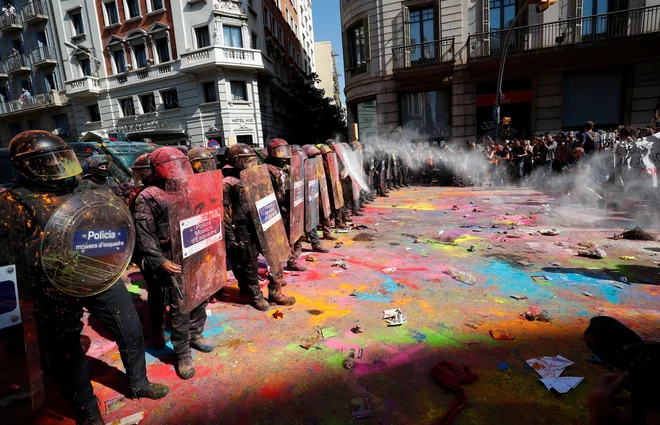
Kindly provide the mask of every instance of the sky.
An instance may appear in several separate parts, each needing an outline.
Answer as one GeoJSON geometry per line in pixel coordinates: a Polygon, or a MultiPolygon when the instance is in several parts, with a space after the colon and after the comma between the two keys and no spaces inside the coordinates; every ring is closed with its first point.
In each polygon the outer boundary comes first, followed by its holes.
{"type": "Polygon", "coordinates": [[[323,41],[330,41],[335,53],[338,54],[336,61],[337,70],[340,75],[339,80],[342,104],[345,105],[344,84],[344,76],[343,53],[341,31],[340,6],[338,0],[312,0],[312,14],[314,29],[314,38],[316,42],[323,41]]]}

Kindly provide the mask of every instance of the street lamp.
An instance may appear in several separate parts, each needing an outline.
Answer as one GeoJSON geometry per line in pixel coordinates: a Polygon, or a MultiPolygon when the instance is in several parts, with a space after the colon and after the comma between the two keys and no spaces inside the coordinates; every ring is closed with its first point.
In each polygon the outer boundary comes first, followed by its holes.
{"type": "Polygon", "coordinates": [[[551,5],[555,4],[558,0],[528,0],[523,6],[515,18],[507,34],[500,63],[498,75],[496,97],[496,136],[502,137],[501,116],[502,85],[505,62],[508,51],[511,38],[514,30],[520,19],[527,11],[529,5],[535,5],[537,13],[541,13],[548,9],[551,5]]]}

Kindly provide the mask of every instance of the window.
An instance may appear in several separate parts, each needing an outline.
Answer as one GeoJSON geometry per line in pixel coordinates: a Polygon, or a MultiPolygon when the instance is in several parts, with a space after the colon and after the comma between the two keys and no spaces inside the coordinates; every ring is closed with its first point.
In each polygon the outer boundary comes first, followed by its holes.
{"type": "Polygon", "coordinates": [[[283,30],[279,25],[278,28],[278,37],[283,47],[284,45],[284,41],[283,30]]]}
{"type": "Polygon", "coordinates": [[[285,7],[285,11],[286,21],[290,26],[291,23],[291,18],[288,7],[285,7]]]}
{"type": "MultiPolygon", "coordinates": [[[[587,38],[601,36],[607,31],[608,23],[608,16],[601,16],[597,18],[585,19],[584,18],[582,26],[582,36],[587,38]]],[[[583,5],[582,16],[587,17],[595,15],[602,15],[608,12],[608,0],[583,0],[583,5]]]]}
{"type": "Polygon", "coordinates": [[[135,114],[134,104],[131,96],[130,98],[120,99],[119,102],[122,112],[122,113],[124,117],[136,115],[135,114]]]}
{"type": "Polygon", "coordinates": [[[104,3],[104,10],[105,20],[106,26],[114,25],[119,23],[119,18],[117,6],[116,1],[112,0],[104,3]]]}
{"type": "Polygon", "coordinates": [[[27,121],[27,122],[29,130],[40,130],[40,121],[37,119],[31,119],[27,121]]]}
{"type": "Polygon", "coordinates": [[[53,120],[54,120],[56,124],[56,128],[60,136],[65,136],[70,134],[70,129],[69,122],[67,114],[63,113],[59,114],[53,116],[53,120]]]}
{"type": "Polygon", "coordinates": [[[198,27],[193,30],[195,31],[196,47],[199,49],[210,46],[210,39],[208,26],[204,26],[202,27],[198,27]]]}
{"type": "Polygon", "coordinates": [[[263,17],[265,25],[268,29],[272,31],[271,21],[270,18],[270,14],[268,9],[264,4],[263,11],[263,17]]]}
{"type": "Polygon", "coordinates": [[[358,25],[351,28],[346,31],[345,44],[346,69],[351,70],[353,74],[359,74],[367,71],[366,66],[369,52],[368,37],[368,29],[366,29],[367,20],[365,19],[358,25]]]}
{"type": "Polygon", "coordinates": [[[165,110],[179,108],[178,97],[176,89],[161,91],[161,97],[163,106],[165,110]]]}
{"type": "Polygon", "coordinates": [[[204,99],[205,103],[216,102],[217,100],[217,92],[215,80],[210,82],[206,82],[202,84],[203,93],[204,95],[204,99]]]}
{"type": "Polygon", "coordinates": [[[122,48],[112,51],[112,55],[113,61],[115,68],[115,73],[122,73],[127,71],[126,67],[126,63],[124,50],[122,48]]]}
{"type": "Polygon", "coordinates": [[[240,143],[245,144],[249,146],[253,146],[253,140],[252,135],[237,135],[236,139],[237,143],[240,143]]]}
{"type": "Polygon", "coordinates": [[[147,58],[146,50],[146,46],[143,41],[142,43],[132,45],[135,62],[137,68],[142,68],[146,67],[148,63],[147,58]]]}
{"type": "Polygon", "coordinates": [[[55,79],[54,74],[50,73],[44,76],[44,80],[46,92],[48,92],[52,90],[56,90],[57,88],[55,81],[55,79]]]}
{"type": "Polygon", "coordinates": [[[433,7],[409,11],[409,32],[410,38],[407,44],[412,45],[411,58],[412,61],[420,61],[435,58],[435,51],[433,43],[429,43],[435,39],[434,23],[435,23],[433,7]],[[419,45],[422,43],[428,43],[430,44],[419,45]]]}
{"type": "Polygon", "coordinates": [[[230,81],[230,85],[232,98],[233,101],[248,101],[246,83],[243,81],[230,81]]]}
{"type": "MultiPolygon", "coordinates": [[[[503,30],[511,26],[517,13],[516,0],[489,0],[490,12],[490,30],[493,31],[503,30]]],[[[492,34],[491,37],[490,48],[492,53],[502,52],[506,37],[506,32],[499,32],[501,33],[492,34]]]]}
{"type": "Polygon", "coordinates": [[[258,37],[257,33],[253,32],[251,34],[251,49],[257,50],[258,48],[258,37]]]}
{"type": "Polygon", "coordinates": [[[148,3],[150,6],[150,11],[156,11],[164,9],[163,0],[149,0],[148,3]]]}
{"type": "Polygon", "coordinates": [[[167,36],[163,36],[154,40],[156,52],[158,59],[159,63],[171,61],[169,47],[169,42],[167,36]]]}
{"type": "Polygon", "coordinates": [[[79,62],[81,73],[84,76],[91,76],[92,74],[91,66],[91,62],[89,58],[85,57],[80,59],[79,62]]]}
{"type": "Polygon", "coordinates": [[[11,137],[13,137],[21,133],[22,132],[20,122],[16,122],[18,123],[12,123],[8,124],[8,126],[11,137]]]}
{"type": "Polygon", "coordinates": [[[139,0],[124,0],[126,19],[129,20],[127,19],[137,18],[141,16],[139,2],[139,0]]]}
{"type": "Polygon", "coordinates": [[[241,27],[227,26],[223,26],[224,30],[224,42],[225,46],[230,47],[243,48],[241,33],[241,27]]]}
{"type": "Polygon", "coordinates": [[[80,8],[69,12],[69,17],[73,30],[72,32],[74,36],[84,34],[84,28],[82,16],[80,8]]]}
{"type": "Polygon", "coordinates": [[[140,95],[139,98],[140,103],[142,110],[143,113],[147,113],[154,112],[156,111],[155,100],[153,93],[149,93],[149,94],[140,95]]]}
{"type": "Polygon", "coordinates": [[[424,137],[430,138],[437,137],[447,137],[449,133],[450,99],[448,90],[439,90],[435,91],[412,93],[401,95],[400,100],[401,123],[404,130],[409,129],[424,137]]]}
{"type": "Polygon", "coordinates": [[[90,122],[99,122],[101,121],[101,117],[99,108],[98,104],[93,104],[95,105],[91,105],[87,106],[90,122]]]}

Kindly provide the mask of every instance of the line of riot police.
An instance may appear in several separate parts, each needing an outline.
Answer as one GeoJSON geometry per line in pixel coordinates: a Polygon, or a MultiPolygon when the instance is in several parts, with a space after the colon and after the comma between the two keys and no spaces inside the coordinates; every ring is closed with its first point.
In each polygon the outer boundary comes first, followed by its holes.
{"type": "MultiPolygon", "coordinates": [[[[83,306],[104,325],[116,340],[133,397],[159,399],[169,392],[168,386],[148,382],[146,374],[145,345],[141,322],[121,277],[132,260],[139,266],[147,285],[149,314],[157,349],[165,346],[165,314],[169,306],[172,345],[177,356],[176,371],[183,380],[193,378],[195,370],[191,349],[206,353],[214,350],[214,343],[203,336],[208,299],[225,287],[228,258],[241,293],[256,310],[265,311],[275,305],[292,306],[297,300],[283,293],[285,268],[302,272],[306,269],[296,261],[301,254],[303,237],[315,252],[328,253],[320,241],[319,229],[324,239],[335,240],[330,227],[347,227],[351,213],[359,216],[365,202],[372,202],[371,183],[360,145],[331,142],[317,145],[289,146],[283,139],[274,139],[267,145],[265,164],[250,146],[235,143],[227,151],[227,165],[217,171],[214,156],[204,148],[192,148],[187,155],[173,147],[161,147],[138,158],[132,168],[135,187],[125,202],[106,187],[110,158],[95,155],[83,162],[84,174],[72,150],[59,137],[43,131],[28,131],[16,136],[10,143],[10,156],[20,175],[13,187],[0,191],[0,210],[6,218],[0,233],[2,265],[16,267],[22,318],[20,337],[25,340],[26,359],[33,359],[26,371],[36,409],[44,396],[39,358],[47,358],[48,370],[77,410],[79,424],[103,424],[103,420],[91,386],[86,357],[80,342],[83,306]],[[265,296],[259,285],[258,256],[262,254],[268,265],[268,288],[265,296]]],[[[398,183],[395,177],[381,181],[398,183]]]]}

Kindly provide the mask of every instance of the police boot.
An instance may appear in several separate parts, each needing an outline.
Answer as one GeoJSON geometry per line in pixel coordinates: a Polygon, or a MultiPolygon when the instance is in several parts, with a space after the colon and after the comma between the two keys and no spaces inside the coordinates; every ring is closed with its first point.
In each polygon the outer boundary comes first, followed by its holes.
{"type": "Polygon", "coordinates": [[[252,306],[256,309],[260,311],[267,311],[270,309],[270,305],[262,295],[261,297],[254,299],[251,303],[252,306]]]}
{"type": "Polygon", "coordinates": [[[194,376],[196,372],[193,361],[190,355],[189,356],[181,357],[177,359],[177,373],[180,378],[186,380],[190,379],[194,376]]]}
{"type": "Polygon", "coordinates": [[[327,253],[331,252],[329,250],[325,248],[319,243],[317,244],[313,244],[312,247],[313,252],[322,253],[327,253]]]}
{"type": "Polygon", "coordinates": [[[169,388],[167,385],[154,383],[148,383],[145,387],[138,389],[133,390],[133,398],[142,399],[146,399],[157,400],[162,398],[166,396],[169,392],[169,388]]]}
{"type": "Polygon", "coordinates": [[[328,227],[327,230],[324,226],[323,231],[323,239],[326,240],[334,241],[337,240],[337,237],[333,236],[331,233],[330,229],[328,227]]]}
{"type": "Polygon", "coordinates": [[[76,422],[76,425],[105,425],[105,421],[104,421],[98,406],[94,406],[96,407],[92,409],[88,409],[80,411],[78,419],[76,422]]]}
{"type": "Polygon", "coordinates": [[[200,335],[200,336],[193,338],[190,343],[190,347],[204,353],[209,353],[213,351],[215,347],[214,343],[208,339],[200,335]]]}
{"type": "Polygon", "coordinates": [[[287,267],[286,265],[285,270],[303,272],[307,270],[307,266],[299,265],[295,260],[287,262],[287,267]]]}
{"type": "Polygon", "coordinates": [[[293,306],[296,302],[295,297],[288,297],[282,294],[281,290],[269,290],[269,296],[268,301],[272,304],[287,306],[293,306]]]}

